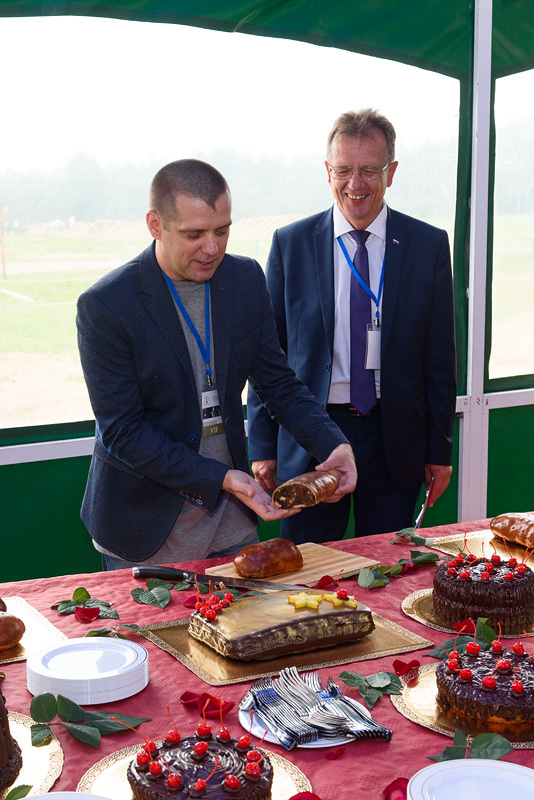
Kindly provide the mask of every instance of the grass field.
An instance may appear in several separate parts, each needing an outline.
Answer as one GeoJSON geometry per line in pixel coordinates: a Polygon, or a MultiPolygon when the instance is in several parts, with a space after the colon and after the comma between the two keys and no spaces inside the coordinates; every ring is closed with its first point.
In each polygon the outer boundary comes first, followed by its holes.
{"type": "MultiPolygon", "coordinates": [[[[144,223],[101,222],[77,223],[70,228],[42,224],[30,227],[26,232],[6,236],[6,277],[0,280],[0,403],[3,428],[71,421],[92,417],[78,359],[76,344],[75,306],[78,295],[109,270],[122,264],[146,247],[149,242],[144,223]]],[[[493,293],[493,345],[490,366],[490,377],[533,373],[534,366],[534,215],[500,218],[495,221],[495,248],[493,293]]],[[[264,266],[274,230],[295,217],[266,217],[238,221],[233,227],[228,251],[256,257],[264,266]]]]}

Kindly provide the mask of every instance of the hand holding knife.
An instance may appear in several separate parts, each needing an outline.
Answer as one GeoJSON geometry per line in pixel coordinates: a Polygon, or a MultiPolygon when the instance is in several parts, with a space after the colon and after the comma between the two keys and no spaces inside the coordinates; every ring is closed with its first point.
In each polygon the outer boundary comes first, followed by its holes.
{"type": "Polygon", "coordinates": [[[434,483],[435,478],[433,476],[430,483],[428,487],[423,505],[419,514],[415,522],[414,528],[418,529],[421,525],[422,520],[430,499],[431,494],[434,483]]]}

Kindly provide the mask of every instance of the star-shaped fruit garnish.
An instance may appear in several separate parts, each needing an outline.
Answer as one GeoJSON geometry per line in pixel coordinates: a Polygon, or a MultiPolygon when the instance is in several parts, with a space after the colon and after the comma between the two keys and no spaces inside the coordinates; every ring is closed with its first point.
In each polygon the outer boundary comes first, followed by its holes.
{"type": "Polygon", "coordinates": [[[313,609],[318,609],[319,605],[323,598],[321,594],[313,595],[309,595],[304,591],[297,594],[288,596],[288,602],[294,605],[296,609],[307,607],[313,609]]]}

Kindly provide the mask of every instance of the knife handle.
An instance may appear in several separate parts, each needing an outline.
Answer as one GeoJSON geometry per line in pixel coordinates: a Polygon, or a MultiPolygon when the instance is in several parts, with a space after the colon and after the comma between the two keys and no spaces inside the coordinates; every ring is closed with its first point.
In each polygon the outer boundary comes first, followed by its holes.
{"type": "Polygon", "coordinates": [[[136,566],[132,567],[132,573],[133,577],[141,579],[151,578],[159,578],[165,580],[172,580],[176,581],[183,580],[187,580],[188,573],[182,570],[176,568],[161,566],[154,566],[149,565],[145,566],[136,566]]]}

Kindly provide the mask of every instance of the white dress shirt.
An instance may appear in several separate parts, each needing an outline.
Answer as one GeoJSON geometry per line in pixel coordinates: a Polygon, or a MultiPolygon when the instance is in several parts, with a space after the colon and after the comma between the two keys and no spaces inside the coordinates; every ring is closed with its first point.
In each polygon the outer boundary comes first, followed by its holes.
{"type": "MultiPolygon", "coordinates": [[[[327,403],[343,404],[350,402],[350,284],[352,273],[336,237],[341,236],[350,257],[352,260],[358,246],[348,231],[354,230],[335,203],[333,210],[334,238],[333,242],[334,260],[334,297],[335,305],[333,358],[330,390],[327,403]]],[[[366,244],[368,252],[370,285],[371,290],[377,298],[385,253],[387,210],[387,206],[384,201],[380,213],[366,229],[370,234],[366,244]]],[[[377,397],[380,397],[380,370],[376,369],[375,374],[377,397]]],[[[375,320],[376,308],[375,303],[370,297],[371,319],[375,320]]],[[[380,298],[379,311],[382,315],[382,298],[380,298]]]]}

